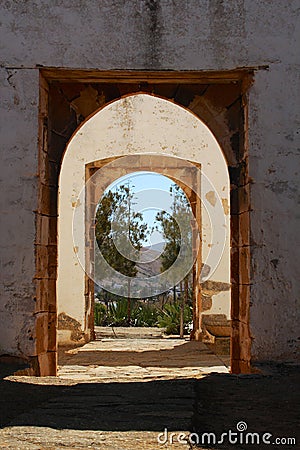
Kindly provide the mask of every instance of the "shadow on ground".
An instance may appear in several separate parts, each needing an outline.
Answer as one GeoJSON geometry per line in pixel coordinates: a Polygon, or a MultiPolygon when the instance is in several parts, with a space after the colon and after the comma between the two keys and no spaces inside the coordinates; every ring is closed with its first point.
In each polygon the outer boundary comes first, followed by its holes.
{"type": "MultiPolygon", "coordinates": [[[[219,439],[222,434],[231,430],[237,433],[237,425],[240,421],[247,423],[247,430],[243,434],[256,432],[262,436],[266,432],[273,435],[270,439],[272,448],[291,449],[300,448],[299,423],[300,385],[300,377],[299,368],[295,367],[280,366],[272,367],[262,368],[270,373],[263,376],[258,374],[237,376],[228,374],[211,374],[195,382],[195,409],[193,419],[193,431],[200,435],[204,433],[214,433],[219,439]],[[276,438],[285,438],[289,437],[296,438],[297,445],[279,445],[273,444],[276,438]]],[[[224,445],[216,444],[204,448],[223,449],[253,449],[268,448],[262,442],[246,445],[230,444],[225,444],[227,438],[224,437],[224,445]]]]}
{"type": "MultiPolygon", "coordinates": [[[[166,427],[169,431],[192,430],[200,436],[204,433],[214,433],[218,440],[221,434],[230,430],[236,432],[237,423],[242,421],[247,424],[247,431],[253,433],[270,433],[273,438],[296,438],[299,447],[299,391],[300,381],[299,370],[294,367],[279,366],[269,371],[269,375],[256,374],[241,376],[214,373],[197,380],[189,379],[118,383],[81,383],[69,386],[66,381],[48,377],[40,384],[34,384],[38,379],[29,379],[25,382],[20,382],[17,377],[10,379],[3,378],[0,383],[0,398],[1,426],[16,427],[20,426],[47,427],[58,430],[89,430],[118,432],[129,431],[162,432],[166,427]]],[[[210,445],[205,441],[200,448],[227,449],[255,449],[267,448],[265,444],[233,445],[215,443],[210,445]]],[[[297,445],[273,445],[272,449],[296,449],[297,445]]]]}
{"type": "Polygon", "coordinates": [[[101,383],[85,383],[69,386],[38,385],[2,380],[0,386],[1,426],[24,426],[47,427],[59,429],[94,430],[111,431],[156,431],[160,432],[166,427],[170,430],[190,430],[191,424],[194,396],[194,380],[189,380],[175,380],[143,382],[101,384],[101,383]]]}

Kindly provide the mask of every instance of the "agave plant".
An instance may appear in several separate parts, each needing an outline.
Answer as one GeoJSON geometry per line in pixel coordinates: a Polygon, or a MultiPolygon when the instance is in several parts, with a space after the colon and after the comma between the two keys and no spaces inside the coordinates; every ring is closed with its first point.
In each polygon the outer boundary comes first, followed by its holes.
{"type": "MultiPolygon", "coordinates": [[[[180,330],[180,316],[181,306],[179,302],[172,304],[166,304],[163,310],[160,310],[158,317],[158,321],[159,327],[163,327],[166,328],[166,334],[179,334],[180,330]]],[[[184,310],[183,318],[184,326],[184,331],[187,332],[189,324],[192,319],[192,310],[189,305],[185,305],[184,310]]]]}
{"type": "MultiPolygon", "coordinates": [[[[127,299],[123,298],[121,298],[116,301],[109,304],[108,325],[111,326],[127,326],[131,324],[128,324],[128,304],[127,299]]],[[[132,310],[134,307],[134,302],[132,302],[132,310]]]]}
{"type": "Polygon", "coordinates": [[[138,327],[152,327],[157,326],[158,313],[158,309],[155,306],[147,304],[137,304],[132,313],[132,317],[134,320],[134,325],[138,327]]]}
{"type": "Polygon", "coordinates": [[[96,326],[105,326],[107,321],[107,308],[101,303],[95,302],[94,307],[94,322],[96,326]]]}

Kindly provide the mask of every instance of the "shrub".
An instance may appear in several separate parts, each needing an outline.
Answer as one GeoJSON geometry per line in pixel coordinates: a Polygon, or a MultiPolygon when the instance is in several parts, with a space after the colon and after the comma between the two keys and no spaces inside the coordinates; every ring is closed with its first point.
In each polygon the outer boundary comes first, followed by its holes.
{"type": "MultiPolygon", "coordinates": [[[[159,327],[163,327],[166,328],[166,334],[180,334],[180,314],[181,306],[179,302],[172,304],[166,304],[163,310],[160,310],[158,317],[158,323],[159,327]]],[[[189,305],[185,305],[184,310],[183,318],[184,326],[184,332],[188,331],[189,324],[192,320],[192,310],[189,305]]]]}
{"type": "Polygon", "coordinates": [[[141,327],[151,327],[158,326],[157,319],[158,321],[158,309],[154,305],[144,304],[141,303],[137,305],[136,306],[133,311],[132,317],[134,321],[134,326],[141,327]]]}
{"type": "MultiPolygon", "coordinates": [[[[178,302],[174,304],[166,303],[163,310],[152,304],[144,303],[131,300],[131,319],[129,324],[128,321],[128,303],[126,298],[117,297],[119,298],[109,304],[108,309],[101,303],[95,302],[94,312],[95,316],[95,326],[113,326],[117,327],[122,326],[151,327],[160,326],[158,327],[166,328],[166,334],[179,334],[180,330],[180,318],[181,304],[178,302]]],[[[189,325],[192,320],[192,308],[185,304],[184,313],[184,332],[188,332],[189,325]]]]}
{"type": "Polygon", "coordinates": [[[102,303],[96,302],[95,301],[94,308],[94,322],[96,326],[104,326],[107,318],[107,308],[102,303]]]}
{"type": "MultiPolygon", "coordinates": [[[[109,304],[108,325],[109,326],[128,326],[128,315],[127,317],[128,310],[128,306],[127,299],[123,298],[121,298],[116,301],[109,304]]],[[[133,303],[131,300],[131,307],[133,307],[133,303]]]]}

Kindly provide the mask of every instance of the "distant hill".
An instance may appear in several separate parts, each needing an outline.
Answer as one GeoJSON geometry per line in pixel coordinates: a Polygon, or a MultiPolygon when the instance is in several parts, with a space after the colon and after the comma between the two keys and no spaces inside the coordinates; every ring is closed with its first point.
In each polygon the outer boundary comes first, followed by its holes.
{"type": "Polygon", "coordinates": [[[150,246],[143,247],[140,251],[141,253],[141,258],[139,263],[137,263],[138,272],[138,276],[144,276],[149,277],[154,276],[160,273],[161,263],[160,257],[163,252],[165,245],[164,241],[150,246]]]}

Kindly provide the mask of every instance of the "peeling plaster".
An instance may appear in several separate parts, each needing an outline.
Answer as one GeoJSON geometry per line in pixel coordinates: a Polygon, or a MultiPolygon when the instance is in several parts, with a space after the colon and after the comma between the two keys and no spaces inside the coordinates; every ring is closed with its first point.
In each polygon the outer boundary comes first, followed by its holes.
{"type": "Polygon", "coordinates": [[[228,215],[230,211],[229,210],[229,203],[227,198],[223,198],[221,199],[224,211],[224,214],[227,215],[228,215]]]}
{"type": "Polygon", "coordinates": [[[210,191],[205,194],[205,197],[208,201],[213,207],[216,205],[217,201],[216,195],[214,191],[210,191]]]}

